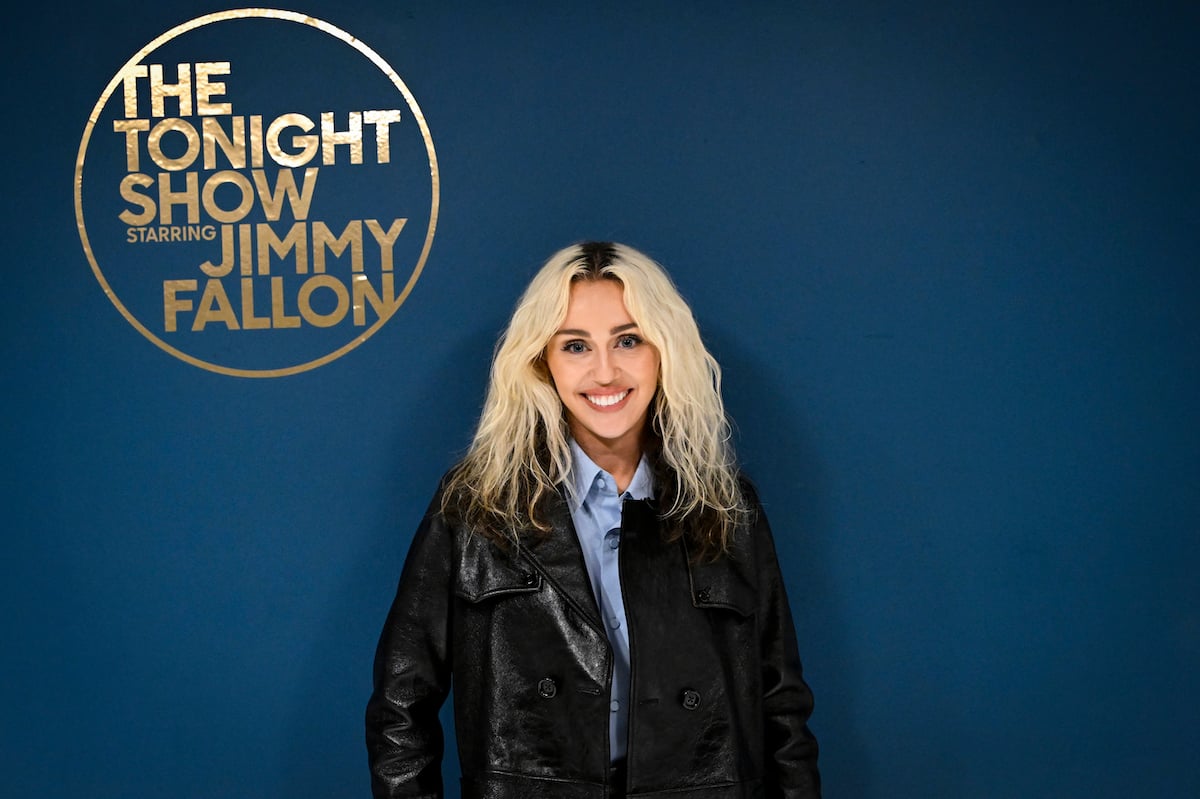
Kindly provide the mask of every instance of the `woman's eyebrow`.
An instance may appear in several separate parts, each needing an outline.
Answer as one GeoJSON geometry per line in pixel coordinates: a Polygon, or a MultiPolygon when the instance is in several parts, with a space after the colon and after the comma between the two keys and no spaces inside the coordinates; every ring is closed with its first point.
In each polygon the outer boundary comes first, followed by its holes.
{"type": "MultiPolygon", "coordinates": [[[[560,329],[553,335],[557,336],[566,335],[590,338],[591,336],[590,332],[582,329],[560,329]]],[[[636,322],[632,322],[615,327],[610,330],[610,335],[614,335],[639,326],[636,322]]]]}

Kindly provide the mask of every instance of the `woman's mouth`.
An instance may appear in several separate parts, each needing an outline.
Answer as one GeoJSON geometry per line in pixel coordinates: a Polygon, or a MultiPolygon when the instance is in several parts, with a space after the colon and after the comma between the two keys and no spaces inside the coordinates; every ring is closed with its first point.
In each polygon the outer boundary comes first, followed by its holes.
{"type": "Polygon", "coordinates": [[[603,409],[613,408],[623,402],[631,392],[628,389],[617,393],[600,395],[584,394],[589,403],[598,408],[603,409]]]}

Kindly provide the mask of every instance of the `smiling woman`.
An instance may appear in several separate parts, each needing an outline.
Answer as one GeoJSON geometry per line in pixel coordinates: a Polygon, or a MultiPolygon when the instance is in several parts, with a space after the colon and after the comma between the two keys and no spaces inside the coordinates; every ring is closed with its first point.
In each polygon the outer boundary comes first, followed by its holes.
{"type": "Polygon", "coordinates": [[[624,303],[622,285],[614,279],[577,282],[571,285],[567,316],[546,349],[545,361],[554,385],[560,397],[571,436],[596,464],[615,477],[618,491],[625,491],[639,461],[649,407],[657,386],[660,360],[657,348],[643,340],[624,303]]]}
{"type": "Polygon", "coordinates": [[[723,799],[757,796],[820,797],[816,742],[807,726],[813,698],[803,679],[791,617],[769,527],[752,485],[736,469],[721,395],[719,366],[705,348],[690,310],[660,265],[623,244],[588,242],[558,251],[530,282],[497,349],[483,413],[468,455],[445,477],[413,541],[375,656],[375,689],[367,708],[367,745],[376,797],[441,796],[442,735],[437,716],[452,681],[464,797],[620,797],[656,794],[723,799]]]}

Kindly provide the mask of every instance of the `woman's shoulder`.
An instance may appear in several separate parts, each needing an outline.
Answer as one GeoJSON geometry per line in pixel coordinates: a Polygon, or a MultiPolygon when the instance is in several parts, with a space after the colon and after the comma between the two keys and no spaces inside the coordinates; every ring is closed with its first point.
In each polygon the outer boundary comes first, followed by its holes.
{"type": "Polygon", "coordinates": [[[762,512],[762,502],[757,482],[744,470],[739,467],[735,474],[744,509],[751,515],[751,519],[762,512]]]}
{"type": "Polygon", "coordinates": [[[464,498],[465,485],[462,473],[467,461],[461,459],[454,462],[442,472],[435,485],[434,499],[443,504],[454,501],[462,502],[464,498]]]}

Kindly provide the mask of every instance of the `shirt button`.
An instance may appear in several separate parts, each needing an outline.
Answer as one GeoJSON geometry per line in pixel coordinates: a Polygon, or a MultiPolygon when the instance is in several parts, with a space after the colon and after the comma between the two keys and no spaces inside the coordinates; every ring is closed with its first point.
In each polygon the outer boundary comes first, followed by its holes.
{"type": "Polygon", "coordinates": [[[612,629],[618,629],[621,624],[619,617],[614,616],[609,619],[609,624],[612,629]]]}
{"type": "Polygon", "coordinates": [[[610,704],[610,711],[615,713],[619,711],[620,704],[618,700],[613,700],[610,704]]]}
{"type": "Polygon", "coordinates": [[[619,529],[614,528],[607,533],[605,537],[605,541],[610,549],[614,550],[619,548],[620,540],[619,529]]]}

